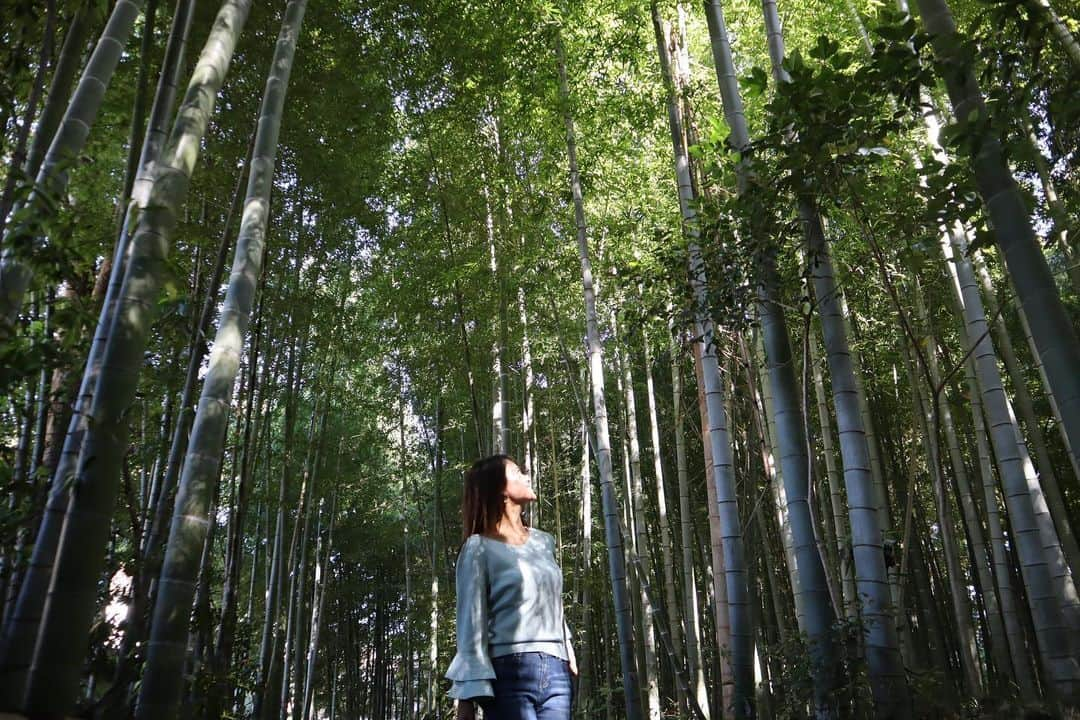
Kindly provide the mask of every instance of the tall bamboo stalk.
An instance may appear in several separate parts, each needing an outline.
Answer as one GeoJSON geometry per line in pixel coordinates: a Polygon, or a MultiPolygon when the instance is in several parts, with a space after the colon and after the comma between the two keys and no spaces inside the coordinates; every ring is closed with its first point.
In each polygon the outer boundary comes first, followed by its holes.
{"type": "Polygon", "coordinates": [[[762,333],[757,333],[755,353],[746,363],[750,368],[754,379],[746,384],[750,388],[760,387],[762,392],[751,394],[752,406],[751,417],[755,422],[760,448],[762,467],[773,502],[774,517],[783,554],[782,564],[787,574],[798,632],[803,632],[807,621],[804,606],[805,597],[799,576],[799,564],[796,558],[792,527],[788,511],[787,489],[784,482],[783,471],[776,461],[777,414],[775,405],[772,380],[769,373],[761,371],[761,367],[766,364],[762,333]]]}
{"type": "Polygon", "coordinates": [[[27,153],[24,169],[26,177],[36,177],[69,102],[71,91],[82,61],[88,36],[93,29],[91,3],[81,3],[71,18],[58,56],[54,64],[52,77],[30,146],[27,153]]]}
{"type": "Polygon", "coordinates": [[[700,248],[698,224],[693,206],[695,202],[681,112],[678,101],[669,46],[669,34],[664,27],[657,4],[650,4],[662,79],[667,89],[668,116],[683,229],[688,241],[688,270],[693,294],[695,334],[700,345],[709,441],[720,528],[723,535],[724,575],[730,619],[731,662],[734,682],[733,713],[737,719],[754,715],[753,666],[753,632],[750,624],[747,594],[747,574],[733,463],[732,449],[724,403],[724,394],[717,357],[715,328],[708,310],[705,270],[700,248]]]}
{"type": "MultiPolygon", "coordinates": [[[[972,269],[976,272],[992,331],[994,345],[1012,381],[1013,399],[1027,430],[1026,435],[1034,449],[1039,471],[1040,485],[1044,488],[1047,501],[1062,542],[1062,546],[1071,568],[1080,571],[1080,551],[1068,512],[1030,394],[995,293],[991,278],[980,256],[971,257],[972,269]]],[[[1050,392],[1044,369],[1033,341],[1025,311],[1016,305],[1017,316],[1043,386],[1047,391],[1046,398],[1059,431],[1059,436],[1069,456],[1076,481],[1080,481],[1080,466],[1076,455],[1071,452],[1070,442],[1063,425],[1055,396],[1050,392]]]]}
{"type": "MultiPolygon", "coordinates": [[[[325,622],[325,606],[329,580],[328,574],[331,556],[334,549],[333,542],[338,492],[335,488],[330,505],[328,527],[323,551],[324,540],[320,534],[316,551],[316,567],[313,588],[311,626],[309,634],[310,642],[307,653],[307,667],[301,712],[298,716],[303,720],[310,720],[313,708],[312,704],[315,686],[315,670],[322,628],[325,622]]],[[[433,635],[437,630],[437,626],[432,629],[433,635]]]]}
{"type": "Polygon", "coordinates": [[[973,351],[973,359],[992,446],[997,462],[1002,490],[1008,511],[1011,536],[1017,552],[1043,669],[1052,690],[1067,702],[1080,688],[1080,668],[1071,650],[1070,634],[1059,594],[1060,584],[1055,582],[1053,569],[1047,554],[1032,493],[1038,484],[1033,472],[1029,473],[1021,455],[1019,437],[1011,418],[1001,381],[993,346],[988,334],[985,314],[970,264],[964,255],[963,238],[953,235],[953,248],[945,248],[949,266],[957,292],[962,299],[964,318],[962,333],[966,348],[973,351]]]}
{"type": "MultiPolygon", "coordinates": [[[[946,569],[947,591],[951,605],[961,672],[965,681],[958,688],[967,695],[980,699],[984,692],[979,663],[976,654],[976,639],[971,620],[972,613],[968,602],[967,581],[960,564],[960,555],[953,520],[954,516],[945,484],[937,425],[933,419],[932,401],[925,398],[917,379],[914,362],[911,358],[912,351],[908,349],[904,357],[911,390],[914,415],[917,419],[934,493],[934,508],[937,514],[937,523],[946,569]]],[[[928,354],[934,351],[932,345],[928,350],[928,354]]]]}
{"type": "MultiPolygon", "coordinates": [[[[1011,674],[1011,662],[999,607],[998,594],[992,578],[992,564],[986,544],[982,523],[973,495],[957,432],[937,361],[937,341],[924,301],[920,283],[915,279],[915,302],[920,324],[924,328],[925,355],[928,373],[938,392],[937,398],[940,423],[945,434],[948,455],[962,513],[963,523],[986,617],[989,635],[985,644],[998,671],[1007,677],[1011,674]]],[[[923,404],[928,408],[932,402],[923,386],[923,404]]]]}
{"type": "Polygon", "coordinates": [[[837,462],[831,416],[829,412],[825,387],[823,370],[816,334],[808,343],[822,446],[822,453],[824,457],[829,488],[829,503],[837,544],[836,552],[838,557],[845,614],[850,620],[857,617],[858,607],[852,563],[850,536],[845,510],[841,472],[837,462]]]}
{"type": "MultiPolygon", "coordinates": [[[[90,57],[35,179],[33,191],[26,202],[35,209],[32,221],[38,223],[48,219],[56,206],[53,200],[64,192],[67,185],[69,167],[85,145],[102,103],[104,96],[146,0],[117,0],[105,28],[90,57]]],[[[32,224],[25,222],[6,228],[0,260],[0,340],[11,336],[23,302],[23,298],[32,278],[32,270],[25,262],[25,257],[43,242],[32,224]]]]}
{"type": "Polygon", "coordinates": [[[599,474],[615,616],[626,706],[625,711],[627,720],[643,720],[632,630],[633,625],[626,585],[626,569],[618,523],[618,512],[612,479],[611,455],[603,372],[602,353],[588,244],[586,219],[576,149],[576,136],[567,76],[566,61],[561,38],[556,38],[559,81],[559,95],[565,127],[569,173],[583,286],[596,441],[596,457],[599,474]]]}
{"type": "MultiPolygon", "coordinates": [[[[36,66],[26,101],[22,119],[16,134],[15,143],[10,155],[10,164],[0,197],[0,234],[2,234],[13,202],[15,190],[26,160],[27,143],[29,139],[31,127],[37,114],[46,75],[53,61],[53,47],[55,43],[57,13],[55,0],[46,0],[45,21],[36,61],[36,66]]],[[[147,15],[147,26],[152,27],[152,9],[156,4],[156,0],[151,0],[151,10],[147,15]]],[[[144,39],[150,33],[144,32],[144,39]]]]}
{"type": "Polygon", "coordinates": [[[706,401],[702,358],[703,352],[700,343],[694,342],[693,347],[698,412],[700,420],[701,438],[705,468],[705,481],[708,512],[708,545],[711,552],[702,554],[707,580],[707,604],[712,608],[712,622],[715,641],[707,646],[713,658],[718,658],[719,669],[714,680],[715,709],[713,714],[724,717],[734,705],[735,682],[731,658],[731,623],[729,610],[725,566],[724,541],[720,518],[715,478],[715,464],[713,460],[708,411],[706,401]]]}
{"type": "MultiPolygon", "coordinates": [[[[682,656],[683,650],[683,640],[681,630],[681,612],[676,596],[676,587],[672,537],[668,516],[665,482],[660,443],[660,426],[653,378],[652,357],[647,332],[642,331],[642,344],[644,355],[646,386],[646,396],[649,415],[649,423],[661,548],[665,594],[665,601],[670,633],[675,651],[682,656]]],[[[685,706],[686,700],[681,689],[681,685],[677,684],[677,698],[681,707],[685,706]]]]}
{"type": "MultiPolygon", "coordinates": [[[[815,541],[812,512],[808,500],[811,474],[804,414],[796,381],[789,333],[783,308],[779,301],[780,291],[774,251],[766,250],[762,263],[762,276],[757,289],[757,310],[760,320],[775,414],[776,432],[770,436],[779,454],[779,475],[782,480],[784,501],[780,506],[785,514],[790,540],[784,546],[790,553],[789,566],[800,628],[807,634],[813,666],[816,713],[829,717],[832,691],[837,681],[835,671],[836,663],[831,631],[835,619],[823,561],[815,541]]],[[[704,4],[717,78],[726,121],[732,130],[732,140],[745,159],[736,167],[739,194],[750,192],[752,165],[749,132],[735,74],[731,45],[721,4],[718,0],[706,0],[704,4]]]]}
{"type": "Polygon", "coordinates": [[[879,509],[880,497],[874,486],[869,465],[869,452],[863,419],[858,403],[854,369],[830,257],[816,212],[805,206],[799,211],[808,240],[812,279],[832,383],[834,406],[837,417],[850,522],[857,591],[859,596],[866,654],[876,710],[886,717],[905,718],[911,713],[893,610],[889,578],[886,569],[879,509]]]}
{"type": "Polygon", "coordinates": [[[694,687],[695,697],[699,706],[708,717],[710,713],[699,640],[700,634],[696,586],[694,582],[694,567],[692,538],[693,526],[690,505],[689,472],[686,451],[686,443],[683,431],[685,425],[683,401],[683,360],[673,334],[668,344],[671,370],[672,396],[674,415],[674,433],[679,500],[680,539],[683,585],[683,612],[688,668],[694,687]]]}
{"type": "Polygon", "coordinates": [[[198,153],[198,145],[205,132],[250,6],[250,0],[227,0],[222,6],[198,63],[174,128],[159,163],[154,166],[150,192],[142,204],[113,326],[105,351],[90,411],[91,422],[78,460],[77,491],[72,496],[61,533],[54,572],[27,686],[26,708],[29,713],[64,713],[74,701],[82,664],[83,646],[72,638],[86,638],[96,607],[97,585],[102,569],[127,433],[126,412],[133,399],[169,247],[198,153]]]}
{"type": "MultiPolygon", "coordinates": [[[[860,392],[840,299],[822,226],[811,191],[807,189],[798,199],[798,214],[806,241],[812,282],[821,322],[823,340],[831,376],[851,526],[854,563],[867,663],[876,711],[883,717],[905,718],[910,716],[911,710],[892,605],[892,593],[883,550],[883,496],[874,478],[865,421],[860,402],[860,392]]],[[[762,0],[766,37],[774,81],[778,83],[791,82],[783,64],[785,55],[784,40],[775,0],[762,0]]]]}
{"type": "MultiPolygon", "coordinates": [[[[967,398],[971,406],[979,482],[981,486],[990,562],[993,571],[992,577],[997,593],[1001,620],[1008,648],[1010,668],[998,668],[998,672],[1013,680],[1019,689],[1021,698],[1030,702],[1035,701],[1037,694],[1031,665],[1028,659],[1024,630],[1021,626],[1017,598],[1012,585],[1013,572],[1009,550],[1006,546],[996,487],[990,443],[983,411],[983,403],[976,373],[974,357],[968,356],[964,361],[964,376],[967,398]]],[[[959,286],[952,281],[950,268],[945,268],[950,283],[949,300],[956,317],[964,317],[963,305],[959,286]]],[[[962,338],[966,339],[966,328],[962,333],[962,338]]]]}
{"type": "Polygon", "coordinates": [[[1056,39],[1060,42],[1068,57],[1070,62],[1075,70],[1080,69],[1080,43],[1072,33],[1069,27],[1057,12],[1048,0],[1025,0],[1024,5],[1037,16],[1041,15],[1056,39]]]}
{"type": "MultiPolygon", "coordinates": [[[[622,385],[625,413],[625,435],[628,452],[630,491],[628,499],[633,510],[632,523],[626,527],[635,539],[631,549],[640,559],[645,578],[651,574],[651,551],[649,547],[644,505],[644,492],[642,479],[640,442],[638,435],[636,399],[632,374],[629,360],[619,346],[620,339],[613,312],[612,327],[615,331],[616,361],[622,376],[622,385]]],[[[640,620],[641,642],[644,658],[644,691],[647,704],[647,714],[650,720],[659,720],[661,712],[659,689],[659,669],[653,621],[653,609],[640,579],[636,577],[642,611],[640,620]]]]}
{"type": "MultiPolygon", "coordinates": [[[[1075,326],[1063,305],[1055,282],[1033,229],[1029,211],[1004,157],[999,139],[991,133],[981,132],[978,142],[970,145],[976,149],[970,160],[978,188],[995,231],[994,236],[1016,289],[1018,298],[1027,315],[1038,355],[1046,372],[1048,384],[1056,399],[1071,452],[1080,459],[1080,372],[1080,339],[1075,326]]],[[[969,128],[976,117],[985,117],[987,112],[981,89],[969,58],[963,50],[947,0],[917,0],[922,23],[933,38],[933,47],[960,128],[969,128]]],[[[1060,689],[1064,697],[1080,696],[1080,688],[1062,685],[1060,689]]]]}

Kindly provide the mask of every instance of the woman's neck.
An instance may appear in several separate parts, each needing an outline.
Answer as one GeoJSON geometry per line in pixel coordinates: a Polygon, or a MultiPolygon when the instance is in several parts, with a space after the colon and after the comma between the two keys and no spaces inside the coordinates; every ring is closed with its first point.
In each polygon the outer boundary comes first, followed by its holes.
{"type": "Polygon", "coordinates": [[[519,537],[524,535],[529,531],[522,519],[522,506],[512,503],[507,503],[502,516],[496,525],[495,532],[500,535],[512,537],[519,537]]]}

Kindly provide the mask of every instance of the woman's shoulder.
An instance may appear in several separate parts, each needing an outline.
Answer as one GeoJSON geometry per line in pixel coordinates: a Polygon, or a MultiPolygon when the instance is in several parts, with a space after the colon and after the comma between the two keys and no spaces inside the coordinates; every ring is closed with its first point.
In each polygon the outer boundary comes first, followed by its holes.
{"type": "Polygon", "coordinates": [[[554,551],[555,543],[555,539],[553,535],[537,528],[530,528],[530,533],[535,533],[537,539],[554,551]]]}
{"type": "Polygon", "coordinates": [[[460,562],[463,558],[467,558],[476,555],[481,545],[481,534],[472,534],[467,537],[460,548],[458,557],[460,562]]]}

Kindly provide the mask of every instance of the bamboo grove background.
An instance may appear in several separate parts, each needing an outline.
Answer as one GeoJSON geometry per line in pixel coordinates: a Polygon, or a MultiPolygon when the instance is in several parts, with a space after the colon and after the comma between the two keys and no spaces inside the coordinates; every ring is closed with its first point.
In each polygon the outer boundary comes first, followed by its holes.
{"type": "Polygon", "coordinates": [[[851,0],[589,2],[134,0],[4,0],[0,5],[0,370],[3,509],[0,519],[0,710],[35,718],[450,718],[443,674],[454,652],[453,579],[462,470],[476,457],[504,450],[533,475],[539,497],[530,522],[556,535],[580,671],[576,717],[592,719],[1068,716],[1080,705],[1080,548],[1074,532],[1080,489],[1080,262],[1077,258],[1080,10],[1067,0],[923,0],[909,5],[851,0]]]}

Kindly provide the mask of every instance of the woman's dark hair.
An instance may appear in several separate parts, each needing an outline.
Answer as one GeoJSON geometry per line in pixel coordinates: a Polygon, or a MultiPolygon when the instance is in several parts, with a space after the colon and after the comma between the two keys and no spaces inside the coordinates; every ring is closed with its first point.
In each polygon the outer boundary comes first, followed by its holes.
{"type": "Polygon", "coordinates": [[[474,534],[482,534],[493,531],[503,514],[504,498],[503,491],[507,484],[506,469],[508,463],[515,462],[512,458],[504,454],[498,454],[475,461],[465,473],[462,510],[464,540],[474,534]]]}

